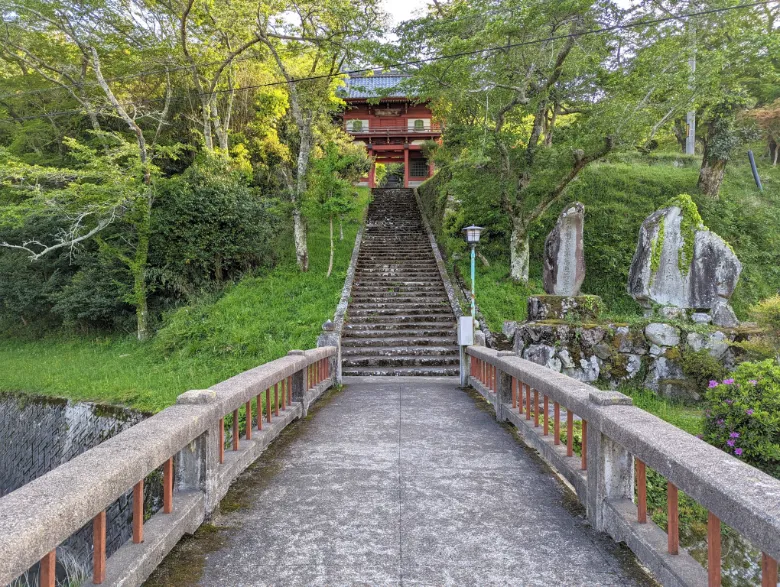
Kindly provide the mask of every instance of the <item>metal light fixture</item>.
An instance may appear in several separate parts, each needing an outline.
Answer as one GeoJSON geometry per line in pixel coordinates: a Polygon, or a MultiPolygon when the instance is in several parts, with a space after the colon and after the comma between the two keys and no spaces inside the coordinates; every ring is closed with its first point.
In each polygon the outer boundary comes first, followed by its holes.
{"type": "Polygon", "coordinates": [[[463,231],[466,237],[466,241],[473,246],[479,242],[480,238],[480,234],[483,229],[484,228],[472,225],[471,226],[464,228],[463,231]]]}
{"type": "Polygon", "coordinates": [[[471,282],[472,286],[471,299],[471,310],[472,318],[475,319],[475,259],[476,255],[475,252],[476,245],[479,241],[481,232],[484,228],[472,225],[463,229],[466,240],[471,246],[471,282]]]}

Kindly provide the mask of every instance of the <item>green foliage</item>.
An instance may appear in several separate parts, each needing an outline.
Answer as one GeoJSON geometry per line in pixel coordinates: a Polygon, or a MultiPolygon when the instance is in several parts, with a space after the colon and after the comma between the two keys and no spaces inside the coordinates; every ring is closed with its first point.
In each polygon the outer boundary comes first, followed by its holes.
{"type": "Polygon", "coordinates": [[[260,196],[257,191],[249,186],[243,174],[232,170],[219,160],[212,158],[192,165],[185,173],[159,183],[156,195],[156,204],[152,214],[149,268],[150,283],[156,288],[157,304],[167,306],[179,299],[189,299],[203,289],[238,279],[242,274],[255,268],[270,265],[276,260],[268,245],[279,228],[280,218],[278,202],[260,196]]]}
{"type": "Polygon", "coordinates": [[[685,348],[680,354],[679,363],[686,377],[695,384],[697,392],[702,393],[706,390],[710,381],[723,379],[727,375],[728,370],[718,358],[712,356],[706,348],[699,351],[694,351],[689,348],[685,348]]]}
{"type": "Polygon", "coordinates": [[[759,302],[751,309],[751,314],[759,326],[764,330],[765,336],[774,349],[775,354],[780,354],[780,295],[776,295],[759,302]]]}
{"type": "Polygon", "coordinates": [[[772,359],[755,363],[747,362],[740,364],[730,377],[721,382],[713,381],[706,397],[708,407],[705,431],[705,437],[708,442],[780,479],[780,365],[772,359]]]}
{"type": "Polygon", "coordinates": [[[72,336],[25,340],[15,337],[0,337],[0,390],[36,393],[117,404],[127,404],[142,410],[157,411],[173,403],[177,395],[189,389],[203,389],[243,371],[285,355],[292,348],[311,348],[315,343],[322,323],[332,315],[339,298],[357,230],[357,221],[345,222],[345,240],[336,243],[334,277],[326,280],[324,276],[328,261],[328,229],[324,223],[313,224],[309,233],[311,252],[311,270],[305,274],[297,271],[288,231],[279,245],[280,260],[276,267],[244,279],[220,296],[212,293],[199,303],[172,312],[157,339],[141,344],[131,338],[72,336]]]}

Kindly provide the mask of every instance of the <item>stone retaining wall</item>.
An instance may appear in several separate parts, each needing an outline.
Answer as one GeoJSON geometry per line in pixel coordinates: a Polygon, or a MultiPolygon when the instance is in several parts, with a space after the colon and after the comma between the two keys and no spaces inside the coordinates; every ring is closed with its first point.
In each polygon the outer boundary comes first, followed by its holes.
{"type": "Polygon", "coordinates": [[[613,388],[624,382],[633,382],[667,397],[698,401],[702,391],[694,381],[695,374],[685,368],[685,354],[706,352],[727,368],[733,368],[740,350],[732,346],[734,342],[747,339],[750,331],[737,329],[717,329],[691,325],[687,328],[667,323],[652,323],[644,325],[574,325],[559,321],[518,323],[506,322],[503,331],[513,342],[513,349],[518,356],[567,375],[586,383],[601,382],[613,388]]]}

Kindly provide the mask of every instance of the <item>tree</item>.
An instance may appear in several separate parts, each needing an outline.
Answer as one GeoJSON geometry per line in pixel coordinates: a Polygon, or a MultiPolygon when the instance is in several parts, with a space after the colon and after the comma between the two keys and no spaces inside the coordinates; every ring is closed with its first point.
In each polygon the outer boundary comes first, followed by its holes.
{"type": "Polygon", "coordinates": [[[27,0],[7,7],[16,15],[12,32],[7,34],[9,50],[4,53],[5,58],[33,68],[41,76],[60,85],[87,109],[93,127],[92,134],[102,142],[102,153],[74,140],[68,140],[71,154],[82,166],[77,172],[26,166],[18,161],[8,160],[8,172],[26,195],[21,206],[12,199],[2,214],[7,218],[19,218],[20,212],[35,215],[48,211],[72,219],[69,227],[58,235],[46,235],[27,243],[0,243],[4,247],[27,251],[33,260],[59,249],[73,246],[97,235],[119,217],[133,227],[135,241],[129,254],[124,247],[101,243],[127,266],[133,276],[133,302],[137,316],[137,335],[140,341],[148,337],[148,315],[146,277],[151,211],[154,199],[153,180],[154,170],[150,151],[167,120],[171,96],[170,77],[163,73],[165,97],[160,108],[147,108],[124,87],[121,99],[103,74],[103,63],[96,46],[112,57],[123,55],[120,61],[155,37],[152,30],[139,29],[121,7],[63,1],[39,3],[35,0],[27,0]],[[118,133],[103,132],[97,117],[98,106],[102,115],[119,120],[133,138],[134,146],[118,133]],[[37,183],[28,188],[30,178],[47,179],[53,187],[50,191],[37,183]],[[153,140],[147,140],[146,133],[152,134],[153,140]],[[143,119],[153,121],[149,126],[143,119]]]}
{"type": "Polygon", "coordinates": [[[317,124],[323,124],[343,103],[334,95],[339,83],[338,76],[344,64],[357,60],[361,44],[381,33],[382,16],[378,0],[299,0],[294,2],[277,1],[264,5],[260,13],[257,34],[270,53],[279,73],[287,84],[291,116],[297,132],[296,142],[295,167],[285,176],[291,197],[297,262],[301,271],[308,271],[308,253],[305,222],[301,211],[302,201],[306,193],[311,153],[316,141],[317,124]]]}
{"type": "Polygon", "coordinates": [[[555,3],[538,0],[524,4],[522,10],[507,2],[483,1],[464,3],[438,4],[435,13],[401,27],[402,52],[444,57],[414,70],[410,89],[431,102],[435,115],[448,121],[439,161],[452,167],[453,185],[463,198],[481,198],[492,203],[491,208],[500,210],[508,224],[511,278],[526,283],[529,269],[529,232],[534,222],[555,203],[583,169],[617,146],[635,140],[638,130],[646,126],[645,106],[654,89],[631,70],[628,58],[618,62],[612,57],[618,44],[614,35],[578,36],[584,31],[616,22],[621,12],[607,3],[555,3]]]}
{"type": "Polygon", "coordinates": [[[354,145],[344,142],[340,145],[331,140],[323,147],[321,155],[314,160],[311,170],[310,188],[308,198],[312,214],[325,216],[329,219],[330,241],[330,255],[326,277],[330,277],[333,267],[334,253],[333,216],[340,217],[353,211],[356,205],[356,193],[353,186],[369,169],[370,162],[363,145],[354,145]]]}
{"type": "Polygon", "coordinates": [[[755,109],[750,113],[766,136],[768,149],[769,158],[773,166],[777,166],[778,158],[780,154],[780,98],[771,104],[764,107],[755,109]]]}

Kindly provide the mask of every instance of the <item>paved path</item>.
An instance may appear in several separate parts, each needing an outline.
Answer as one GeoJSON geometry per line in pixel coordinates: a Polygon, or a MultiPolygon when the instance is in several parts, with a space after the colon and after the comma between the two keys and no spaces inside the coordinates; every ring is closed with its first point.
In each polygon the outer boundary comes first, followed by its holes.
{"type": "Polygon", "coordinates": [[[237,491],[251,496],[246,507],[220,517],[217,525],[231,527],[221,548],[206,554],[200,585],[285,585],[545,585],[637,585],[650,583],[636,565],[631,554],[587,526],[579,507],[543,464],[469,394],[442,380],[397,378],[392,383],[355,382],[333,396],[274,450],[267,452],[239,483],[237,491]]]}

